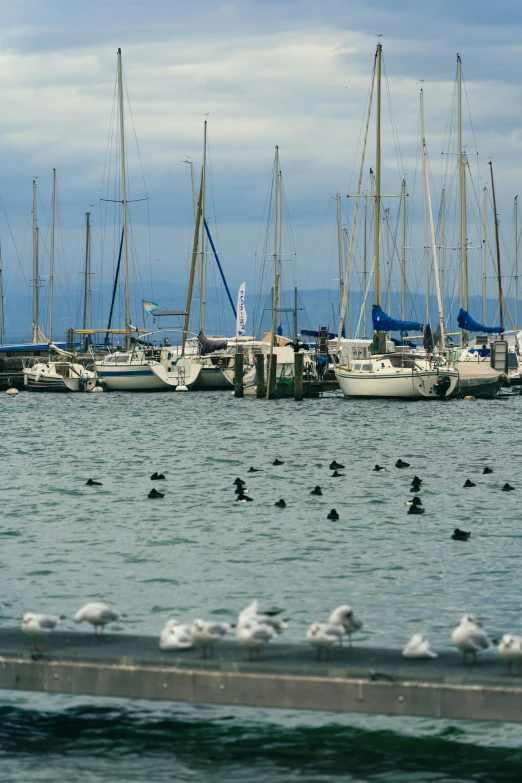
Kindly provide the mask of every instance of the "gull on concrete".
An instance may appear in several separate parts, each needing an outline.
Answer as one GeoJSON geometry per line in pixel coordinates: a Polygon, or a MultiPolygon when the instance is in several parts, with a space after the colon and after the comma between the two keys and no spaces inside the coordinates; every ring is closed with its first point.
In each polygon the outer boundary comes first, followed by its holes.
{"type": "Polygon", "coordinates": [[[492,644],[487,634],[482,628],[480,623],[474,615],[469,614],[462,617],[459,626],[453,630],[451,637],[454,645],[463,652],[463,663],[467,664],[467,657],[471,652],[473,665],[476,665],[476,653],[490,648],[492,644]]]}
{"type": "MultiPolygon", "coordinates": [[[[341,627],[343,634],[348,635],[349,641],[349,646],[352,646],[352,635],[363,627],[364,624],[362,618],[357,615],[349,605],[340,605],[331,612],[328,622],[333,625],[341,627]]],[[[342,644],[342,637],[339,642],[342,644]]]]}
{"type": "Polygon", "coordinates": [[[283,611],[279,610],[272,612],[259,612],[258,599],[254,599],[245,609],[241,611],[238,617],[237,626],[239,627],[245,623],[253,621],[258,624],[263,624],[268,626],[280,634],[287,627],[287,623],[281,618],[277,616],[283,611]]]}
{"type": "Polygon", "coordinates": [[[239,645],[249,650],[249,656],[250,660],[259,659],[261,652],[266,644],[272,640],[277,634],[276,630],[269,625],[263,623],[259,623],[252,619],[246,621],[242,624],[237,626],[236,631],[236,638],[239,645]]]}
{"type": "Polygon", "coordinates": [[[407,658],[426,659],[432,659],[438,657],[438,655],[431,647],[427,637],[420,633],[416,633],[411,638],[402,651],[402,655],[407,658]]]}
{"type": "Polygon", "coordinates": [[[207,621],[200,619],[195,619],[190,627],[190,633],[195,645],[202,646],[203,650],[202,658],[213,658],[214,654],[214,645],[220,641],[231,629],[231,625],[227,623],[223,623],[214,621],[207,621]]]}
{"type": "Polygon", "coordinates": [[[33,646],[30,651],[43,652],[45,647],[45,637],[50,634],[65,617],[45,614],[31,613],[26,613],[23,618],[21,626],[24,634],[33,639],[33,646]],[[41,647],[36,646],[38,638],[41,643],[41,647]]]}
{"type": "Polygon", "coordinates": [[[503,659],[507,661],[507,676],[511,675],[511,669],[513,661],[518,662],[518,676],[522,676],[522,637],[509,634],[504,634],[498,647],[498,652],[503,659]]]}
{"type": "Polygon", "coordinates": [[[317,652],[317,660],[321,662],[323,649],[325,653],[325,660],[329,661],[329,651],[332,646],[341,641],[343,632],[341,626],[328,623],[319,623],[315,622],[310,625],[306,635],[307,640],[311,646],[316,648],[317,652]]]}
{"type": "Polygon", "coordinates": [[[168,620],[160,634],[159,648],[164,651],[169,651],[184,650],[193,647],[193,640],[189,631],[190,626],[182,623],[175,619],[168,620]]]}
{"type": "Polygon", "coordinates": [[[94,636],[102,636],[104,627],[109,623],[117,622],[127,616],[119,613],[107,604],[100,602],[90,602],[85,605],[74,615],[73,619],[75,623],[80,623],[84,621],[88,622],[94,626],[94,636]]]}

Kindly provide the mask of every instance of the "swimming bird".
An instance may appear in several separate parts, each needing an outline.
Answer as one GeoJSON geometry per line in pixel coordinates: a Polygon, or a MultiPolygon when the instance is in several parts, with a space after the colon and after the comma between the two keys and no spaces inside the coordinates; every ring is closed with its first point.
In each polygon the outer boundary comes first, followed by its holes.
{"type": "Polygon", "coordinates": [[[283,619],[279,617],[283,610],[265,611],[259,611],[258,599],[254,599],[246,608],[242,610],[238,616],[237,628],[244,624],[252,622],[263,625],[267,625],[273,629],[276,633],[280,633],[287,627],[287,623],[283,619]]]}
{"type": "Polygon", "coordinates": [[[510,484],[506,482],[502,488],[503,491],[513,491],[516,489],[510,485],[510,484]]]}
{"type": "Polygon", "coordinates": [[[425,509],[420,505],[416,504],[412,504],[408,509],[407,513],[409,514],[416,515],[423,514],[425,513],[425,509]]]}
{"type": "Polygon", "coordinates": [[[94,636],[100,636],[103,634],[104,627],[109,623],[118,622],[127,616],[118,612],[105,603],[99,602],[88,602],[74,615],[73,619],[75,623],[80,623],[84,621],[88,622],[94,626],[94,636]]]}
{"type": "Polygon", "coordinates": [[[260,469],[258,469],[253,467],[250,467],[248,471],[248,473],[261,472],[263,471],[260,469]]]}
{"type": "Polygon", "coordinates": [[[421,479],[416,475],[415,475],[412,480],[411,484],[422,484],[425,482],[421,479]]]}
{"type": "Polygon", "coordinates": [[[468,541],[471,535],[471,532],[467,532],[459,529],[460,528],[455,528],[453,534],[451,537],[453,540],[468,541]]]}
{"type": "Polygon", "coordinates": [[[306,638],[310,645],[316,648],[317,652],[317,661],[321,661],[323,649],[325,652],[325,660],[329,661],[329,649],[335,644],[341,642],[343,632],[340,626],[327,623],[312,623],[307,631],[306,638]]]}
{"type": "Polygon", "coordinates": [[[33,645],[30,651],[39,652],[43,652],[45,645],[45,637],[52,632],[55,628],[65,617],[52,615],[33,613],[26,613],[23,618],[21,626],[23,633],[33,639],[33,645]],[[37,639],[40,639],[41,647],[37,647],[37,639]]]}
{"type": "Polygon", "coordinates": [[[164,498],[164,493],[162,493],[158,492],[155,488],[152,488],[150,492],[148,494],[148,499],[164,498]]]}
{"type": "Polygon", "coordinates": [[[492,474],[494,472],[493,470],[486,466],[483,471],[483,474],[492,474]]]}
{"type": "Polygon", "coordinates": [[[492,644],[487,634],[481,627],[480,623],[475,616],[470,614],[462,616],[459,626],[453,630],[451,636],[453,643],[458,649],[462,651],[464,656],[463,663],[467,664],[467,655],[471,652],[473,665],[476,665],[476,653],[489,648],[492,644]]]}
{"type": "Polygon", "coordinates": [[[87,480],[85,485],[88,486],[102,486],[102,483],[100,482],[95,481],[91,478],[87,480]]]}
{"type": "Polygon", "coordinates": [[[349,605],[340,605],[330,613],[328,623],[342,628],[344,634],[347,634],[349,639],[349,646],[352,647],[352,634],[361,629],[364,625],[363,621],[353,610],[349,605]]]}
{"type": "Polygon", "coordinates": [[[282,461],[276,458],[272,464],[275,466],[279,466],[284,464],[284,461],[282,461]]]}
{"type": "Polygon", "coordinates": [[[257,660],[259,658],[264,646],[276,636],[276,631],[270,626],[263,623],[259,623],[254,620],[250,620],[236,627],[236,638],[239,645],[249,650],[249,659],[254,660],[257,653],[257,660]]]}
{"type": "Polygon", "coordinates": [[[410,467],[410,463],[408,463],[399,458],[395,464],[395,467],[398,468],[406,468],[410,467]]]}
{"type": "Polygon", "coordinates": [[[239,486],[243,486],[247,483],[245,481],[238,477],[237,477],[233,482],[234,485],[239,486]]]}
{"type": "Polygon", "coordinates": [[[161,473],[157,474],[156,475],[156,480],[165,480],[165,475],[161,473]]]}
{"type": "Polygon", "coordinates": [[[190,626],[182,623],[175,619],[169,619],[160,634],[159,648],[164,651],[172,651],[190,649],[194,643],[189,631],[190,626]]]}
{"type": "Polygon", "coordinates": [[[402,651],[402,655],[407,658],[428,658],[432,659],[438,657],[437,653],[431,649],[428,639],[423,635],[419,633],[415,633],[411,638],[402,651]]]}
{"type": "Polygon", "coordinates": [[[331,510],[327,516],[327,519],[330,520],[337,520],[340,518],[338,512],[337,513],[336,509],[331,509],[331,510]]]}
{"type": "Polygon", "coordinates": [[[286,503],[284,499],[279,499],[281,500],[276,501],[274,505],[281,508],[286,508],[286,503]]]}
{"type": "Polygon", "coordinates": [[[236,495],[243,494],[248,494],[249,490],[248,489],[246,486],[237,486],[234,491],[236,495]]]}
{"type": "Polygon", "coordinates": [[[414,492],[416,493],[422,491],[422,489],[421,485],[417,484],[415,484],[410,488],[410,492],[414,492]]]}
{"type": "Polygon", "coordinates": [[[341,473],[337,470],[335,470],[332,475],[332,477],[342,477],[346,475],[341,473]]]}
{"type": "Polygon", "coordinates": [[[207,621],[200,619],[195,619],[190,627],[190,634],[195,644],[203,648],[202,658],[214,658],[214,645],[220,641],[231,629],[231,625],[227,623],[223,623],[214,621],[207,621]],[[209,653],[207,656],[207,646],[209,649],[209,653]]]}
{"type": "Polygon", "coordinates": [[[151,480],[157,480],[159,474],[156,472],[154,472],[150,477],[151,480]]]}
{"type": "Polygon", "coordinates": [[[253,498],[250,497],[242,492],[237,495],[236,502],[252,502],[253,498]]]}
{"type": "Polygon", "coordinates": [[[507,661],[507,675],[511,676],[511,669],[513,661],[518,662],[518,676],[522,676],[522,637],[509,634],[504,634],[498,647],[498,652],[503,659],[507,661]]]}
{"type": "Polygon", "coordinates": [[[379,472],[386,471],[386,468],[376,464],[374,467],[373,471],[375,472],[379,472]]]}
{"type": "Polygon", "coordinates": [[[405,505],[410,506],[421,506],[422,504],[421,499],[417,496],[415,496],[412,500],[406,501],[405,505]]]}
{"type": "Polygon", "coordinates": [[[468,478],[463,486],[465,488],[475,487],[477,485],[474,483],[469,479],[468,478]]]}
{"type": "Polygon", "coordinates": [[[317,485],[310,493],[311,495],[322,496],[323,494],[321,489],[319,485],[317,485]]]}
{"type": "Polygon", "coordinates": [[[329,469],[332,470],[336,470],[343,469],[346,467],[335,460],[333,460],[330,464],[329,469]]]}

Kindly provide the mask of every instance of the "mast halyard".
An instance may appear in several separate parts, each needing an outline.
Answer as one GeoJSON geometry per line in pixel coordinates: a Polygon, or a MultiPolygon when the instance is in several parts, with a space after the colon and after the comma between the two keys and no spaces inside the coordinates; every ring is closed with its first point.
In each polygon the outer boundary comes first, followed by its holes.
{"type": "Polygon", "coordinates": [[[207,149],[207,120],[205,120],[204,125],[203,166],[202,164],[201,209],[200,231],[199,246],[200,244],[199,282],[200,307],[199,311],[199,327],[200,331],[204,331],[205,310],[206,282],[206,251],[205,218],[206,173],[207,149]]]}
{"type": "Polygon", "coordinates": [[[482,216],[483,223],[483,324],[487,324],[487,237],[486,233],[487,219],[487,188],[483,187],[483,218],[482,216]]]}
{"type": "Polygon", "coordinates": [[[117,53],[118,61],[118,85],[119,107],[120,143],[121,165],[121,191],[123,230],[124,272],[125,302],[125,350],[130,350],[132,344],[131,335],[130,302],[129,266],[128,245],[127,206],[126,179],[126,162],[124,117],[123,92],[122,59],[121,47],[119,48],[117,53]]]}
{"type": "Polygon", "coordinates": [[[35,343],[39,342],[39,287],[38,250],[37,206],[36,189],[36,180],[33,180],[33,257],[33,313],[32,336],[32,342],[35,343]]]}
{"type": "Polygon", "coordinates": [[[426,142],[423,138],[423,155],[425,164],[424,169],[425,187],[431,232],[431,237],[433,252],[433,262],[438,308],[440,336],[440,340],[441,350],[445,349],[444,315],[443,310],[443,303],[441,294],[437,254],[437,250],[436,246],[431,197],[428,172],[426,142]]]}
{"type": "MultiPolygon", "coordinates": [[[[343,295],[343,279],[344,257],[341,218],[341,197],[339,193],[336,195],[337,209],[337,232],[338,252],[339,282],[340,308],[342,307],[343,295]]],[[[342,328],[341,333],[342,335],[342,328]]]]}
{"type": "MultiPolygon", "coordinates": [[[[426,185],[427,179],[427,173],[425,170],[427,166],[427,162],[426,155],[423,154],[423,180],[424,184],[423,191],[423,214],[424,236],[424,257],[425,279],[425,322],[427,325],[430,321],[429,292],[429,251],[428,228],[428,211],[426,185]]],[[[424,97],[423,90],[421,87],[420,95],[421,131],[422,144],[424,152],[425,146],[425,134],[424,111],[424,97]]]]}
{"type": "Polygon", "coordinates": [[[401,194],[402,220],[402,245],[401,268],[401,319],[405,321],[406,313],[406,194],[406,182],[404,178],[402,181],[401,194]]]}
{"type": "Polygon", "coordinates": [[[53,338],[53,312],[54,290],[54,276],[55,254],[55,213],[56,191],[56,169],[53,167],[52,188],[51,223],[51,237],[50,260],[49,294],[49,342],[52,342],[53,338]]]}
{"type": "Polygon", "coordinates": [[[374,226],[374,251],[375,255],[374,268],[374,304],[380,306],[381,302],[380,291],[380,211],[381,189],[381,78],[382,46],[379,42],[377,46],[376,59],[376,141],[375,174],[375,191],[374,226]]]}

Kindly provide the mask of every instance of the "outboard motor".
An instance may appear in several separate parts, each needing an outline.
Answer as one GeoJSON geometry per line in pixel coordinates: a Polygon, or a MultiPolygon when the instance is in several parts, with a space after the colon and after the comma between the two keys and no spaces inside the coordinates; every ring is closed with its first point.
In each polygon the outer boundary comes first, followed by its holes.
{"type": "Polygon", "coordinates": [[[440,399],[445,399],[451,385],[451,380],[450,376],[446,375],[439,375],[435,384],[434,389],[435,392],[440,399]]]}
{"type": "Polygon", "coordinates": [[[84,392],[88,391],[88,386],[91,378],[90,373],[86,372],[81,375],[79,379],[78,386],[80,392],[84,392]]]}

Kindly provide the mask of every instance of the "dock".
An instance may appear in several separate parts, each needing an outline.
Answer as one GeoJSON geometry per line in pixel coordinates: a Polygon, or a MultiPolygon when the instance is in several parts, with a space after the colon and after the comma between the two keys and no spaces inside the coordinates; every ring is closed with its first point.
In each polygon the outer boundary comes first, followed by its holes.
{"type": "Polygon", "coordinates": [[[407,660],[396,650],[358,646],[332,649],[329,662],[316,662],[313,648],[303,644],[287,644],[277,640],[266,647],[259,661],[249,662],[248,653],[231,640],[216,645],[214,659],[203,660],[199,648],[180,652],[161,652],[156,637],[110,634],[99,639],[86,632],[55,632],[46,638],[46,651],[42,655],[29,653],[29,641],[19,629],[0,629],[0,688],[10,690],[240,706],[440,718],[516,722],[522,721],[522,677],[506,677],[505,664],[494,649],[484,653],[475,666],[464,666],[458,651],[444,650],[436,660],[407,660]]]}

